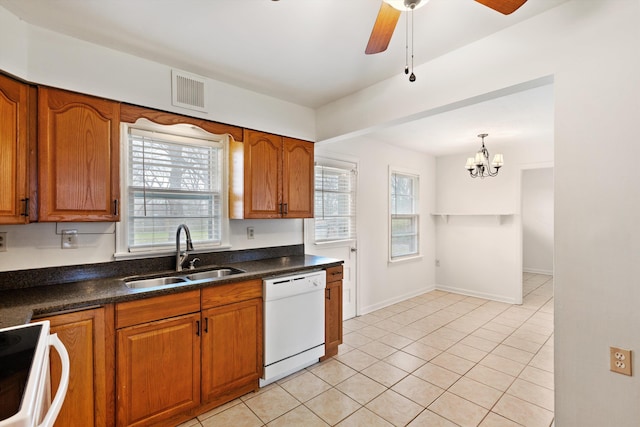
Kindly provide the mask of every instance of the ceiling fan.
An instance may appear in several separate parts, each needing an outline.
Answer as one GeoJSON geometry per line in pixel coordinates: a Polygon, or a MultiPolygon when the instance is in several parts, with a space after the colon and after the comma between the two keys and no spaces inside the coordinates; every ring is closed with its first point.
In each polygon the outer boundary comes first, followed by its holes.
{"type": "MultiPolygon", "coordinates": [[[[430,0],[382,0],[380,9],[373,27],[371,35],[365,51],[366,54],[374,54],[382,52],[386,50],[394,31],[401,12],[415,9],[425,4],[430,0]]],[[[507,15],[512,13],[525,3],[528,0],[475,0],[475,1],[501,13],[507,15]]]]}

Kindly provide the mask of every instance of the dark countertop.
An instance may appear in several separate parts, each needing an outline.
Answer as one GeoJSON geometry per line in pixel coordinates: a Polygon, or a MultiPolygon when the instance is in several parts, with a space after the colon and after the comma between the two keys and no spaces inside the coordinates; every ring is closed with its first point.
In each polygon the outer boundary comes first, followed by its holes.
{"type": "MultiPolygon", "coordinates": [[[[266,259],[223,264],[227,266],[242,270],[246,272],[209,280],[202,280],[144,289],[130,289],[124,285],[124,277],[100,278],[75,282],[0,291],[0,328],[8,327],[27,323],[33,318],[69,310],[74,310],[101,305],[175,293],[183,291],[260,278],[265,278],[309,270],[320,269],[341,265],[341,260],[310,255],[293,255],[266,259]]],[[[217,267],[217,265],[210,265],[179,273],[168,270],[140,277],[172,275],[183,275],[217,267]]]]}

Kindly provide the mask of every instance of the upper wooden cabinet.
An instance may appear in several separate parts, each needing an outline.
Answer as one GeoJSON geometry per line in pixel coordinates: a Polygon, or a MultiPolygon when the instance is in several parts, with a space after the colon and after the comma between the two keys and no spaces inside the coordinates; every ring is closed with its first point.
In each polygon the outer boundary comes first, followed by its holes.
{"type": "Polygon", "coordinates": [[[31,127],[33,114],[30,114],[30,109],[35,107],[35,99],[30,100],[30,93],[32,88],[28,85],[2,75],[0,75],[0,224],[20,224],[29,222],[29,178],[30,136],[35,135],[31,127]]]}
{"type": "Polygon", "coordinates": [[[230,187],[230,217],[234,219],[247,218],[312,218],[313,214],[314,144],[309,142],[251,130],[244,130],[243,142],[232,141],[230,151],[231,160],[230,187]]]}
{"type": "Polygon", "coordinates": [[[56,89],[40,87],[38,91],[38,141],[39,221],[119,221],[119,168],[119,134],[120,104],[116,102],[56,89]]]}

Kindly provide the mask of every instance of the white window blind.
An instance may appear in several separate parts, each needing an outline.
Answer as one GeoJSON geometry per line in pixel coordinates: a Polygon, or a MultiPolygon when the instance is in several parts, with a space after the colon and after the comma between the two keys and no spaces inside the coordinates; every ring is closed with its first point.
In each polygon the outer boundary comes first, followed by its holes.
{"type": "Polygon", "coordinates": [[[130,251],[141,250],[165,246],[175,246],[175,236],[178,225],[184,223],[189,227],[193,241],[218,246],[221,242],[221,193],[223,144],[219,142],[166,134],[133,128],[129,128],[128,179],[128,245],[130,251]]]}
{"type": "Polygon", "coordinates": [[[316,164],[315,169],[315,243],[356,239],[356,172],[355,165],[335,166],[316,164]]]}
{"type": "Polygon", "coordinates": [[[390,257],[392,260],[400,258],[418,255],[419,251],[419,230],[418,199],[418,188],[419,180],[417,175],[408,174],[391,171],[390,176],[390,257]]]}

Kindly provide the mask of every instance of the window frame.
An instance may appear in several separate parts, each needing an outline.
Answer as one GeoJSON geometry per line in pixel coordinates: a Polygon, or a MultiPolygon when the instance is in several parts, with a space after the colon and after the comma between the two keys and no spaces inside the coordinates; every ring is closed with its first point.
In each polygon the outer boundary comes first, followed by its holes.
{"type": "Polygon", "coordinates": [[[213,134],[190,124],[160,125],[143,118],[138,120],[133,124],[121,123],[121,141],[120,148],[121,154],[120,171],[122,196],[120,206],[121,217],[115,228],[116,240],[116,248],[115,259],[126,259],[145,258],[151,256],[163,256],[175,253],[175,244],[170,242],[166,244],[143,247],[129,248],[129,188],[130,184],[129,169],[130,165],[129,152],[129,128],[150,132],[158,132],[168,135],[174,135],[177,140],[188,138],[211,141],[222,146],[220,173],[220,244],[196,244],[194,249],[198,252],[212,252],[231,248],[230,239],[230,229],[228,209],[228,163],[229,135],[213,134]]]}
{"type": "Polygon", "coordinates": [[[392,263],[415,259],[422,257],[421,247],[420,202],[420,174],[415,171],[397,167],[389,166],[388,173],[388,262],[392,263]],[[393,220],[399,216],[409,218],[414,218],[415,224],[415,252],[399,255],[395,255],[393,249],[393,240],[394,236],[393,229],[393,220]],[[394,175],[399,175],[412,178],[414,181],[412,195],[412,213],[408,214],[398,214],[393,212],[393,181],[394,175]]]}

